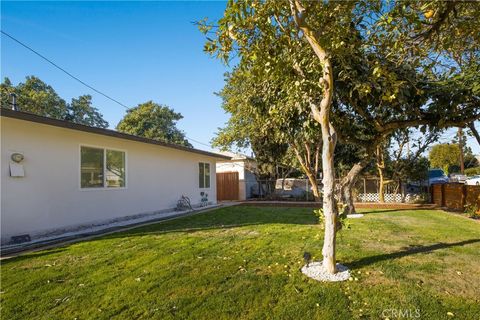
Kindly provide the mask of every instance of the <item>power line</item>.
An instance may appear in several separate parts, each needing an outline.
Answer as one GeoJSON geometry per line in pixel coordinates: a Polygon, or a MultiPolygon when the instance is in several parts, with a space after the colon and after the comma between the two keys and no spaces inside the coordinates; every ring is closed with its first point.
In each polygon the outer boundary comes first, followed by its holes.
{"type": "Polygon", "coordinates": [[[129,110],[130,108],[124,104],[95,88],[83,81],[66,70],[55,63],[29,46],[2,30],[1,29],[1,33],[22,46],[35,54],[52,65],[80,83],[101,95],[112,101],[129,110]]]}
{"type": "MultiPolygon", "coordinates": [[[[123,107],[128,111],[132,109],[127,106],[119,101],[104,93],[83,81],[66,70],[54,62],[26,44],[17,39],[11,35],[7,33],[2,30],[0,30],[2,34],[8,37],[22,46],[35,54],[52,65],[66,74],[75,80],[79,82],[85,86],[101,95],[123,107]]],[[[207,147],[211,148],[211,145],[207,144],[185,136],[185,138],[201,145],[207,146],[207,147]]]]}
{"type": "Polygon", "coordinates": [[[211,145],[209,145],[205,143],[203,143],[194,139],[190,138],[186,136],[184,137],[187,138],[187,139],[199,144],[206,146],[210,148],[211,148],[211,145]]]}

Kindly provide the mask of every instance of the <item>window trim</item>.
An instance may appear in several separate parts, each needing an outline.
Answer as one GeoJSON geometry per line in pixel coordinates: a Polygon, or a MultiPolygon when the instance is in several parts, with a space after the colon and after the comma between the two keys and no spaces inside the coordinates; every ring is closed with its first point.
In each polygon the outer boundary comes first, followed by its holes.
{"type": "Polygon", "coordinates": [[[128,189],[128,180],[129,182],[128,173],[129,170],[127,170],[128,164],[127,150],[123,149],[107,147],[103,146],[87,144],[79,144],[78,153],[78,161],[77,165],[78,169],[78,187],[80,191],[87,191],[110,190],[124,190],[128,189]],[[83,188],[81,184],[81,176],[82,172],[81,167],[82,163],[81,162],[81,151],[82,147],[90,148],[103,149],[103,162],[104,167],[103,182],[103,187],[83,188]],[[107,150],[124,152],[125,158],[125,187],[110,187],[106,186],[106,170],[107,172],[106,163],[106,158],[107,150]]]}
{"type": "Polygon", "coordinates": [[[205,162],[199,161],[198,164],[198,177],[200,177],[200,164],[203,164],[204,168],[202,169],[204,170],[203,177],[203,187],[200,186],[200,180],[198,180],[199,185],[198,186],[199,189],[210,189],[211,187],[211,179],[212,171],[211,173],[212,166],[210,162],[205,162]],[[208,164],[209,166],[209,173],[208,178],[209,176],[209,185],[207,188],[205,185],[206,180],[205,177],[206,177],[205,170],[205,164],[208,164]]]}

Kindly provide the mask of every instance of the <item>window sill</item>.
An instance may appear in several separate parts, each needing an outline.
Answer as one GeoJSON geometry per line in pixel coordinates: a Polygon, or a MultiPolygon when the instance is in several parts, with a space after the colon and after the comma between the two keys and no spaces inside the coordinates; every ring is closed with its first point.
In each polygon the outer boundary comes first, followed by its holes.
{"type": "Polygon", "coordinates": [[[80,191],[94,191],[111,190],[126,190],[129,188],[125,187],[118,187],[114,188],[102,187],[96,187],[94,188],[79,188],[80,191]]]}

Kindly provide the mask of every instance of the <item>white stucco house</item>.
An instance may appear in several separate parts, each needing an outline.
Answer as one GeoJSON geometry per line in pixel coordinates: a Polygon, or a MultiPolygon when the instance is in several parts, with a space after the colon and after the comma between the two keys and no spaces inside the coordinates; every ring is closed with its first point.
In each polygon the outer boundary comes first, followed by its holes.
{"type": "Polygon", "coordinates": [[[132,216],[173,210],[182,194],[189,197],[193,206],[200,204],[202,195],[208,194],[208,203],[216,204],[216,161],[231,159],[226,156],[121,133],[111,130],[95,128],[17,111],[1,109],[1,236],[2,244],[8,243],[12,236],[28,234],[32,239],[60,231],[67,231],[83,225],[95,225],[132,216]]]}
{"type": "Polygon", "coordinates": [[[256,177],[255,172],[257,168],[255,159],[242,154],[238,154],[230,152],[222,152],[221,154],[229,158],[227,159],[217,161],[216,166],[216,172],[221,173],[238,172],[238,195],[239,199],[228,199],[231,200],[244,200],[249,199],[253,197],[253,193],[258,192],[258,182],[256,177]]]}

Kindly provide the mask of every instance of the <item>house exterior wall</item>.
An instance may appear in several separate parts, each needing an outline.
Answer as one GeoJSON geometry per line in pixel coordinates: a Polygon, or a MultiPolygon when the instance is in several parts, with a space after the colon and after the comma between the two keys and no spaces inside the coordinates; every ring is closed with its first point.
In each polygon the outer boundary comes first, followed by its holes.
{"type": "Polygon", "coordinates": [[[13,235],[29,233],[32,237],[47,231],[79,225],[111,220],[117,218],[175,208],[177,201],[182,194],[189,196],[193,205],[201,202],[200,192],[206,192],[210,202],[216,203],[215,157],[160,146],[58,127],[6,117],[1,117],[1,237],[3,243],[13,235]],[[126,152],[126,188],[80,189],[80,145],[114,149],[126,152]],[[21,163],[24,167],[25,177],[10,177],[10,155],[14,152],[21,152],[25,158],[21,163]],[[210,163],[210,188],[199,188],[199,162],[210,163]]]}
{"type": "Polygon", "coordinates": [[[253,198],[253,194],[252,190],[258,190],[258,185],[257,176],[251,171],[247,169],[245,172],[245,184],[246,192],[245,192],[247,199],[249,199],[253,198]]]}

